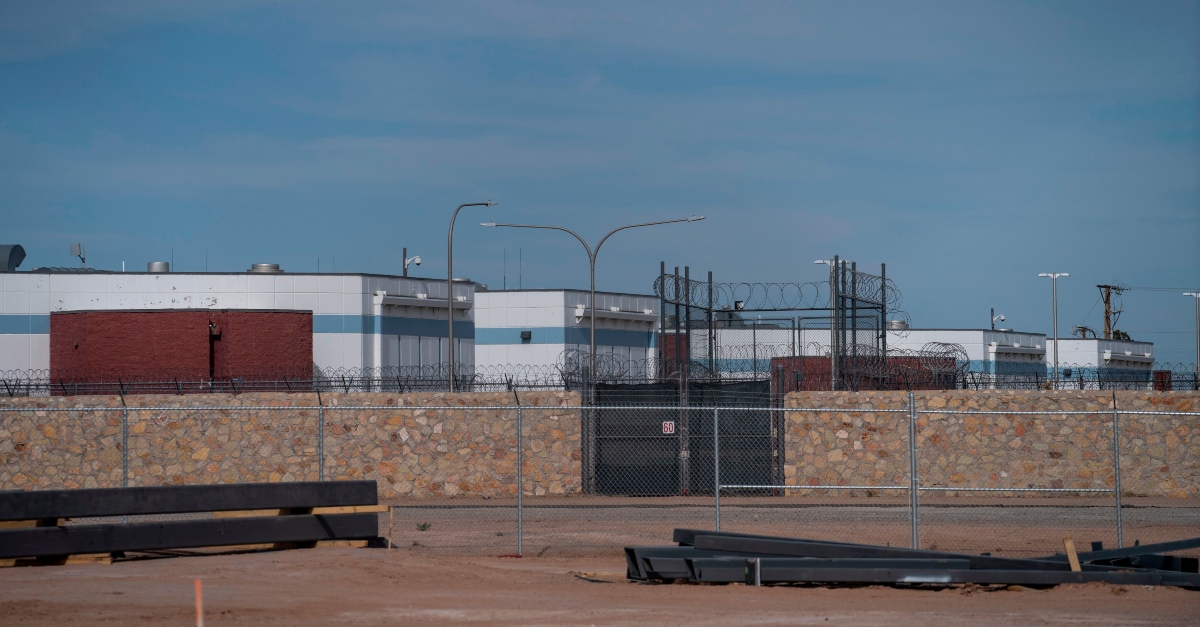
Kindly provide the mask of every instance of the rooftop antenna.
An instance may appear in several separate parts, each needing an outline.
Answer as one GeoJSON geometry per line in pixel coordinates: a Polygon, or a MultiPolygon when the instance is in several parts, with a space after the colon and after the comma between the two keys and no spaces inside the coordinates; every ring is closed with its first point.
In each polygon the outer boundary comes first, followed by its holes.
{"type": "Polygon", "coordinates": [[[87,269],[86,260],[86,249],[82,244],[76,243],[70,245],[70,252],[72,256],[78,257],[81,261],[84,269],[87,269]]]}

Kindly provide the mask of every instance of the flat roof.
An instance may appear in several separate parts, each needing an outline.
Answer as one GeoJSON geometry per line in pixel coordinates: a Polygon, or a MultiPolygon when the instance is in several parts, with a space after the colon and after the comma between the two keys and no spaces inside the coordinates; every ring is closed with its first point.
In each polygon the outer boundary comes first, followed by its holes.
{"type": "MultiPolygon", "coordinates": [[[[572,292],[586,294],[591,293],[586,289],[562,288],[511,289],[494,289],[486,288],[477,291],[477,293],[514,293],[537,292],[572,292]]],[[[622,296],[629,296],[658,299],[658,295],[648,294],[626,293],[597,290],[595,293],[600,294],[622,296]]]]}

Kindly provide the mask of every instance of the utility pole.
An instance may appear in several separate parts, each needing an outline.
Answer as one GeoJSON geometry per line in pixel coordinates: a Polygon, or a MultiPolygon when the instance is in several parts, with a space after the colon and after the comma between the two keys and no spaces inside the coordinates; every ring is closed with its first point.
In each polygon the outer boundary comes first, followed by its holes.
{"type": "Polygon", "coordinates": [[[1113,312],[1111,298],[1114,293],[1119,297],[1123,292],[1126,286],[1118,285],[1111,285],[1103,284],[1097,286],[1100,290],[1104,306],[1104,324],[1103,335],[1104,339],[1111,340],[1112,336],[1113,327],[1122,312],[1122,308],[1113,312]]]}

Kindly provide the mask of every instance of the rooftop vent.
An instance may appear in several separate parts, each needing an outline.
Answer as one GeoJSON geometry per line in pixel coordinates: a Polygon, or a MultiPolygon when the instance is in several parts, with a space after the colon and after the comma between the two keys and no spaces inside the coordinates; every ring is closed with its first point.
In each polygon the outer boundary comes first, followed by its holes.
{"type": "Polygon", "coordinates": [[[147,273],[170,273],[170,263],[163,261],[148,262],[147,269],[147,273]]]}
{"type": "Polygon", "coordinates": [[[903,331],[908,329],[909,327],[907,322],[903,320],[889,320],[887,323],[887,329],[891,331],[903,331]]]}
{"type": "Polygon", "coordinates": [[[285,272],[281,269],[279,264],[269,263],[254,263],[248,271],[251,273],[267,273],[276,274],[285,272]]]}
{"type": "Polygon", "coordinates": [[[0,245],[0,272],[15,272],[27,255],[21,245],[0,245]]]}

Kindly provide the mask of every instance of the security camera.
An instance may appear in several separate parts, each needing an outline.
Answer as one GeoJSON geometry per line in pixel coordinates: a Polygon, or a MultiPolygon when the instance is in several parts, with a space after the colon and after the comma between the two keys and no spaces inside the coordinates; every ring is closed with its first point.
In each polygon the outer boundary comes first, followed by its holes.
{"type": "MultiPolygon", "coordinates": [[[[1004,315],[1000,315],[998,320],[1002,322],[1006,320],[1005,316],[1004,315]]],[[[419,260],[418,263],[419,265],[419,260]]]]}
{"type": "Polygon", "coordinates": [[[418,266],[420,266],[422,262],[420,256],[418,256],[414,259],[414,263],[418,266]]]}

